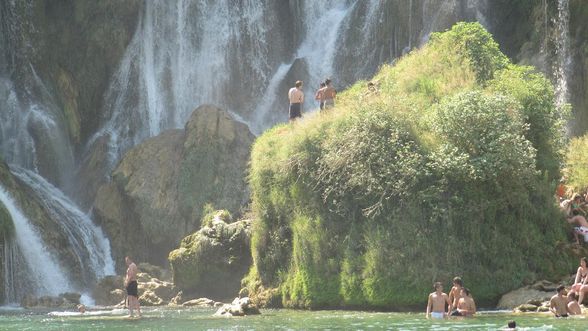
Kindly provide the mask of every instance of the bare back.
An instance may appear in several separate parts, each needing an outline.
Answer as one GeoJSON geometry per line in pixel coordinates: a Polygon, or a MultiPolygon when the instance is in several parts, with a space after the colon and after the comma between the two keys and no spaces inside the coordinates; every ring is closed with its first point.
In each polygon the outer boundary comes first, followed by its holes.
{"type": "Polygon", "coordinates": [[[322,89],[322,99],[323,101],[326,100],[334,99],[336,95],[336,89],[331,86],[327,86],[322,89]]]}

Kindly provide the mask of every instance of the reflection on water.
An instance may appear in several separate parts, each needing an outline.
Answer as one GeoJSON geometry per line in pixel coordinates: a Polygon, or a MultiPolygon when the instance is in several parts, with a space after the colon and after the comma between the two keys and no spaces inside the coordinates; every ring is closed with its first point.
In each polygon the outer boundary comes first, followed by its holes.
{"type": "Polygon", "coordinates": [[[474,318],[437,320],[426,319],[423,313],[395,313],[331,311],[262,310],[262,315],[237,318],[215,317],[213,308],[172,309],[164,308],[144,308],[144,318],[137,320],[130,320],[122,315],[120,310],[113,314],[89,314],[81,316],[73,314],[52,314],[48,311],[35,311],[8,309],[0,309],[0,329],[5,330],[93,330],[408,330],[502,330],[509,320],[515,320],[520,330],[586,330],[588,323],[585,316],[563,319],[556,319],[547,314],[531,314],[519,315],[503,312],[483,312],[474,318]]]}

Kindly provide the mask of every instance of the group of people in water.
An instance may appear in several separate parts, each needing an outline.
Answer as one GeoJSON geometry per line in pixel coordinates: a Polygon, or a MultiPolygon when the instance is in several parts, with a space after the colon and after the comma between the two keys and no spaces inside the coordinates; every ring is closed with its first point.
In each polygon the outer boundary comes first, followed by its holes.
{"type": "MultiPolygon", "coordinates": [[[[460,277],[453,278],[453,286],[450,290],[449,295],[443,292],[443,286],[441,282],[434,283],[433,287],[435,291],[429,294],[426,312],[426,318],[443,318],[455,316],[461,316],[466,317],[476,315],[476,306],[469,289],[465,288],[460,277]]],[[[588,290],[588,258],[584,257],[580,259],[580,265],[577,270],[574,282],[568,292],[563,284],[556,288],[556,294],[551,297],[549,304],[549,310],[556,317],[567,317],[573,315],[582,315],[582,309],[580,305],[583,301],[588,290]]]]}
{"type": "MultiPolygon", "coordinates": [[[[289,107],[289,120],[293,121],[302,116],[302,108],[304,101],[304,94],[302,88],[304,83],[300,80],[295,82],[295,86],[288,91],[289,107]]],[[[335,103],[336,91],[332,84],[331,78],[327,78],[324,82],[321,82],[319,88],[315,94],[315,100],[318,101],[320,110],[326,110],[334,107],[335,103]]]]}
{"type": "Polygon", "coordinates": [[[443,286],[441,282],[434,283],[433,287],[435,291],[429,294],[426,313],[426,317],[437,318],[444,318],[448,316],[473,316],[476,312],[476,306],[469,289],[465,288],[462,279],[456,276],[453,280],[453,286],[450,291],[449,295],[443,292],[443,286]]]}

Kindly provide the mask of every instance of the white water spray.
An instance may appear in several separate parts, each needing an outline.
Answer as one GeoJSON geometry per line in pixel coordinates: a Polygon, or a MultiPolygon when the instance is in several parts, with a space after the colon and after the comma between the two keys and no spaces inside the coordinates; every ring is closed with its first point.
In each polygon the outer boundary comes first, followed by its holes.
{"type": "Polygon", "coordinates": [[[0,200],[11,215],[15,228],[15,237],[18,248],[21,251],[29,271],[27,275],[31,280],[29,286],[34,289],[35,295],[50,295],[55,296],[65,292],[72,291],[69,279],[60,267],[58,261],[50,254],[48,249],[44,246],[41,238],[21,211],[14,200],[4,188],[0,185],[0,200]]]}
{"type": "Polygon", "coordinates": [[[555,45],[556,61],[553,70],[555,78],[555,87],[556,105],[560,107],[568,102],[568,75],[571,62],[571,58],[569,52],[569,0],[558,0],[557,7],[558,16],[555,21],[556,32],[555,41],[555,45]]]}
{"type": "Polygon", "coordinates": [[[12,167],[13,174],[17,177],[33,190],[46,210],[51,214],[53,218],[60,221],[59,225],[61,232],[65,233],[67,237],[69,246],[72,247],[74,252],[78,258],[78,262],[89,279],[95,279],[114,274],[114,262],[111,256],[110,244],[100,228],[95,225],[87,215],[81,212],[77,206],[58,189],[36,173],[22,168],[12,167]]]}

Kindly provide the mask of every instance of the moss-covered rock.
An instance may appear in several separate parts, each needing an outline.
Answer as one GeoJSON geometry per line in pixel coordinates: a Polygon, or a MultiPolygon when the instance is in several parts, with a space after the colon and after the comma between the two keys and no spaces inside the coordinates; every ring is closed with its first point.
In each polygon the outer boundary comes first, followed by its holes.
{"type": "Polygon", "coordinates": [[[167,265],[167,254],[177,246],[181,239],[199,228],[202,209],[208,203],[226,208],[234,214],[247,200],[248,193],[245,181],[245,174],[253,137],[246,125],[233,120],[228,113],[212,106],[202,106],[194,111],[184,130],[171,130],[149,139],[127,152],[113,173],[111,182],[100,187],[94,205],[96,218],[108,234],[116,260],[121,261],[125,255],[131,255],[139,261],[145,261],[158,265],[167,265]]]}
{"type": "MultiPolygon", "coordinates": [[[[251,264],[250,245],[250,231],[251,221],[245,220],[228,224],[219,217],[215,217],[210,223],[197,232],[183,239],[179,248],[169,253],[169,260],[172,270],[174,284],[186,294],[197,297],[209,297],[215,299],[226,299],[234,297],[239,291],[241,284],[241,280],[248,270],[251,264]]],[[[222,210],[217,216],[222,215],[222,210]]]]}
{"type": "Polygon", "coordinates": [[[456,275],[462,276],[480,306],[494,305],[502,294],[541,278],[557,279],[573,268],[571,253],[554,248],[566,240],[566,225],[553,201],[551,179],[557,177],[563,130],[553,100],[553,89],[547,79],[530,68],[511,65],[490,36],[478,23],[461,23],[445,33],[434,34],[428,44],[400,60],[393,66],[384,66],[372,81],[377,83],[376,92],[361,81],[338,96],[337,108],[333,112],[269,130],[257,139],[253,148],[250,175],[256,221],[253,228],[252,249],[254,265],[246,279],[252,298],[279,290],[282,305],[289,307],[375,307],[388,309],[424,306],[433,281],[449,282],[456,275]],[[537,247],[555,247],[548,251],[537,247]]]}

